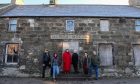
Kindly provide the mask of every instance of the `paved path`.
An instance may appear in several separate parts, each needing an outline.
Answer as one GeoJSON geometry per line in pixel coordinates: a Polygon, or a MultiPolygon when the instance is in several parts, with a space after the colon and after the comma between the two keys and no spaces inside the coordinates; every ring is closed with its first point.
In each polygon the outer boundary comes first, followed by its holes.
{"type": "Polygon", "coordinates": [[[82,80],[80,81],[76,80],[78,81],[66,80],[57,80],[56,82],[45,80],[47,79],[35,78],[0,78],[0,84],[140,84],[140,78],[136,78],[126,79],[107,79],[93,80],[87,81],[89,80],[82,80]]]}

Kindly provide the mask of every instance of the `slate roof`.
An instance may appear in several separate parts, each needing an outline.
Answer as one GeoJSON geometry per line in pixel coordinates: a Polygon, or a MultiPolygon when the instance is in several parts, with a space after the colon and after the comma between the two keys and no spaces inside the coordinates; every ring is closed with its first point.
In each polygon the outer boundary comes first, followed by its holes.
{"type": "Polygon", "coordinates": [[[8,4],[0,4],[0,8],[4,7],[5,6],[10,5],[8,4]]]}
{"type": "Polygon", "coordinates": [[[17,16],[46,16],[48,17],[53,16],[74,16],[91,17],[131,17],[140,18],[140,8],[133,7],[126,5],[57,5],[53,7],[51,7],[47,5],[24,5],[22,6],[17,6],[13,9],[9,11],[2,15],[2,16],[6,16],[10,17],[17,16]]]}

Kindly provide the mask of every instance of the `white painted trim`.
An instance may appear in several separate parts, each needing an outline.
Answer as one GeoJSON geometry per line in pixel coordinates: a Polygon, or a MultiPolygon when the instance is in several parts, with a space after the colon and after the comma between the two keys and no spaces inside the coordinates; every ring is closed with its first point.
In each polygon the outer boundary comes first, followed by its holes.
{"type": "Polygon", "coordinates": [[[17,65],[19,63],[5,63],[8,65],[17,65]]]}
{"type": "Polygon", "coordinates": [[[8,45],[6,43],[6,47],[5,58],[5,62],[7,65],[7,49],[8,45]]]}
{"type": "Polygon", "coordinates": [[[17,65],[18,63],[19,62],[15,63],[17,62],[12,63],[14,62],[9,62],[8,64],[7,59],[7,49],[9,44],[18,44],[18,46],[20,46],[19,43],[9,43],[5,45],[7,46],[6,47],[5,60],[5,64],[10,65],[17,65]]]}

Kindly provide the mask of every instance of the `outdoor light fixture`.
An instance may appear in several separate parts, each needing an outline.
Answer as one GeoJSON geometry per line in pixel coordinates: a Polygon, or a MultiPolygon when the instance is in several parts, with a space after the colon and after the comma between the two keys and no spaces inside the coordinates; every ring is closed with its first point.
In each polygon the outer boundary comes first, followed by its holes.
{"type": "Polygon", "coordinates": [[[90,35],[88,33],[86,36],[86,43],[89,44],[90,40],[90,35]]]}

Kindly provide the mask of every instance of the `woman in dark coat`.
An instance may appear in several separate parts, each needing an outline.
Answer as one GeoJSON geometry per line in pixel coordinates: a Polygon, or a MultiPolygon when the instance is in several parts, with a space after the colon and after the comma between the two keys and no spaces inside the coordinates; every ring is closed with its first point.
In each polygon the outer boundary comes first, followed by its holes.
{"type": "Polygon", "coordinates": [[[78,73],[78,57],[77,50],[74,50],[74,53],[72,55],[72,62],[75,73],[78,73]]]}
{"type": "Polygon", "coordinates": [[[85,52],[82,60],[83,68],[83,70],[84,74],[88,74],[89,68],[89,63],[90,65],[89,61],[90,62],[87,52],[85,52]]]}
{"type": "Polygon", "coordinates": [[[45,51],[43,54],[43,59],[42,57],[43,65],[42,78],[46,77],[45,76],[45,71],[47,67],[50,68],[50,63],[51,61],[49,52],[46,48],[45,51]]]}

